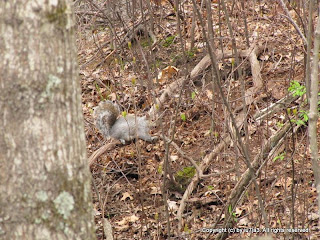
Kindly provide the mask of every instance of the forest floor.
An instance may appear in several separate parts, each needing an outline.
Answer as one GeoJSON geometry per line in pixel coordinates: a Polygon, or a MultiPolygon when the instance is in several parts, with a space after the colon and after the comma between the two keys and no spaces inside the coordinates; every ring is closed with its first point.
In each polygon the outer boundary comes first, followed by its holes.
{"type": "MultiPolygon", "coordinates": [[[[213,239],[217,234],[208,235],[210,229],[223,230],[228,198],[247,168],[241,149],[232,134],[229,118],[217,88],[213,88],[210,68],[202,72],[201,76],[178,89],[161,105],[161,127],[152,128],[152,135],[172,137],[177,147],[169,146],[161,139],[154,143],[148,143],[140,140],[108,150],[96,159],[91,169],[93,180],[93,200],[98,239],[105,239],[103,232],[104,219],[108,219],[112,226],[114,239],[168,239],[168,221],[172,239],[213,239]],[[184,193],[196,172],[188,157],[200,164],[219,144],[224,142],[227,135],[233,139],[230,144],[226,144],[205,170],[204,174],[214,174],[198,181],[186,203],[182,216],[182,229],[178,230],[177,212],[184,193]],[[166,158],[171,170],[164,176],[164,164],[166,158]],[[166,193],[169,212],[165,210],[163,192],[166,193]],[[176,182],[169,181],[170,172],[176,182]],[[163,187],[164,177],[167,182],[163,187]]],[[[263,162],[256,180],[262,197],[269,225],[273,230],[273,239],[293,239],[288,231],[293,228],[303,232],[295,234],[295,239],[320,239],[319,219],[314,180],[308,145],[307,123],[301,98],[294,100],[260,121],[254,116],[290,94],[289,87],[294,82],[304,86],[304,46],[303,41],[278,5],[267,1],[249,1],[245,11],[250,42],[255,41],[262,49],[258,56],[263,87],[253,96],[254,100],[248,107],[245,119],[248,127],[247,136],[243,127],[240,131],[242,138],[249,151],[250,160],[257,158],[266,140],[282,129],[289,118],[293,129],[279,146],[263,162]]],[[[89,29],[80,25],[78,35],[79,60],[88,157],[107,143],[95,127],[92,115],[93,109],[103,99],[117,100],[123,109],[129,113],[135,113],[140,116],[145,115],[154,103],[154,98],[158,98],[169,85],[187,76],[206,54],[206,46],[200,25],[196,25],[194,35],[192,33],[192,4],[185,4],[184,20],[181,24],[183,39],[179,38],[176,15],[167,0],[155,10],[155,28],[153,32],[157,40],[157,44],[150,44],[150,38],[140,38],[140,44],[126,42],[117,49],[113,48],[109,28],[89,29]],[[185,43],[188,51],[182,52],[181,41],[185,43]],[[190,48],[192,35],[195,39],[194,48],[190,48]],[[159,72],[163,74],[155,80],[159,72]]],[[[234,229],[247,232],[230,234],[227,239],[242,239],[264,235],[267,226],[262,216],[256,189],[252,183],[243,193],[232,213],[234,229]]],[[[219,61],[219,68],[223,78],[222,86],[234,114],[242,105],[241,83],[236,73],[234,58],[226,58],[219,61]]],[[[239,4],[235,4],[233,11],[229,8],[237,49],[247,50],[245,30],[239,4]]],[[[224,15],[220,21],[224,22],[219,26],[219,14],[213,14],[214,29],[217,36],[214,40],[216,49],[232,50],[232,44],[224,15]]],[[[253,78],[248,58],[241,58],[241,67],[246,90],[253,86],[253,78]]],[[[214,13],[218,13],[218,4],[213,1],[212,8],[214,13]]],[[[294,20],[299,21],[297,14],[291,10],[294,20]]],[[[115,29],[119,33],[124,30],[121,26],[115,29]]]]}

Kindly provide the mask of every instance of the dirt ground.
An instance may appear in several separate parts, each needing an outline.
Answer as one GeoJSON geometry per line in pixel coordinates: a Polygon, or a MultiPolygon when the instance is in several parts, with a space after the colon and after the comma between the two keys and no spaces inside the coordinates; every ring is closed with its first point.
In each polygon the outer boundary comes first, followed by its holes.
{"type": "MultiPolygon", "coordinates": [[[[114,239],[168,239],[168,221],[172,239],[213,239],[217,234],[208,235],[209,229],[223,230],[228,198],[247,168],[242,150],[233,136],[230,144],[226,144],[205,170],[203,174],[213,174],[197,182],[182,214],[182,229],[178,229],[177,212],[184,193],[196,172],[190,158],[199,164],[221,143],[225,142],[225,136],[232,136],[230,119],[217,88],[211,83],[212,75],[209,67],[200,76],[177,89],[161,106],[159,119],[162,123],[152,129],[151,134],[161,138],[153,144],[140,140],[108,150],[96,159],[92,167],[93,184],[92,188],[98,239],[106,239],[103,233],[104,219],[108,219],[112,226],[114,239]],[[173,140],[183,154],[163,140],[164,135],[173,140]],[[169,170],[164,177],[165,158],[169,165],[169,170]],[[164,204],[164,192],[168,203],[164,204]]],[[[177,19],[169,0],[158,5],[152,2],[154,22],[153,33],[157,40],[156,44],[150,44],[150,39],[143,36],[136,43],[129,41],[115,49],[113,44],[111,30],[104,25],[98,26],[99,16],[85,18],[81,11],[89,11],[90,4],[75,10],[79,25],[78,31],[79,61],[88,156],[109,142],[103,138],[94,125],[92,110],[103,99],[117,100],[124,111],[142,116],[146,114],[169,85],[181,78],[185,78],[207,53],[205,42],[199,20],[192,35],[193,9],[191,3],[184,4],[180,39],[177,19]],[[195,48],[190,48],[193,35],[195,48]],[[182,42],[188,51],[182,52],[182,42]]],[[[241,138],[248,149],[250,160],[255,159],[268,139],[281,129],[289,119],[293,128],[298,127],[303,111],[303,99],[292,101],[283,108],[269,115],[261,121],[256,120],[255,115],[289,94],[290,83],[294,81],[304,85],[304,59],[305,47],[303,41],[277,4],[266,1],[248,1],[243,11],[239,2],[232,6],[229,0],[227,5],[238,50],[245,50],[249,48],[246,43],[246,31],[242,18],[245,12],[250,43],[254,42],[263,48],[258,57],[263,85],[255,94],[253,102],[248,106],[245,119],[248,127],[247,136],[244,127],[240,129],[241,138]]],[[[298,229],[294,239],[320,239],[319,219],[314,180],[308,145],[307,121],[285,136],[283,143],[268,156],[266,161],[262,161],[260,171],[256,178],[264,205],[270,230],[274,239],[293,239],[288,229],[298,229]]],[[[262,216],[255,185],[250,184],[232,211],[233,225],[236,230],[245,232],[230,234],[227,239],[243,239],[250,237],[262,236],[267,226],[262,216]]],[[[233,113],[242,106],[242,82],[237,75],[234,58],[225,58],[218,63],[222,78],[222,86],[233,113]]],[[[215,35],[214,42],[216,49],[232,50],[232,42],[224,14],[218,15],[218,1],[212,1],[213,19],[215,35]]],[[[241,69],[246,90],[254,85],[251,66],[247,58],[241,58],[241,69]]],[[[125,39],[125,27],[113,25],[119,39],[125,39]]],[[[297,6],[288,6],[294,20],[299,22],[299,16],[294,9],[302,9],[297,6]]],[[[202,17],[206,17],[207,11],[202,9],[202,17]]]]}

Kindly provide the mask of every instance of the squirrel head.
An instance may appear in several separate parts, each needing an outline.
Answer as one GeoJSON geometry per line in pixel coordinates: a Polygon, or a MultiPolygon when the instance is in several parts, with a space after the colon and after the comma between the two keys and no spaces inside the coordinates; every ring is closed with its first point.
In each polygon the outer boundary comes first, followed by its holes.
{"type": "Polygon", "coordinates": [[[93,108],[94,110],[93,115],[95,122],[96,126],[106,139],[110,136],[110,130],[114,124],[118,117],[120,113],[120,109],[118,105],[115,103],[109,100],[104,100],[99,103],[98,106],[93,108]]]}

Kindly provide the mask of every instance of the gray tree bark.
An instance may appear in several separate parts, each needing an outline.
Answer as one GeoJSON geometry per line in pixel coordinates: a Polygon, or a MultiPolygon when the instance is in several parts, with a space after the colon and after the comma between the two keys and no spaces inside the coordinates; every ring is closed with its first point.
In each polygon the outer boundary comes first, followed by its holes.
{"type": "MultiPolygon", "coordinates": [[[[308,128],[309,138],[310,152],[312,164],[316,186],[318,198],[317,197],[318,203],[318,212],[320,215],[320,161],[318,152],[317,137],[317,126],[319,114],[318,111],[318,98],[319,64],[320,35],[320,18],[318,18],[316,27],[315,32],[313,55],[311,73],[310,92],[310,96],[309,100],[310,104],[309,115],[308,113],[309,119],[309,124],[308,128]]],[[[310,11],[309,14],[313,14],[310,11]]]]}
{"type": "Polygon", "coordinates": [[[5,0],[0,2],[0,137],[0,239],[95,239],[90,186],[90,176],[87,161],[77,64],[74,30],[74,21],[72,13],[72,1],[60,0],[45,1],[41,0],[5,0]]]}

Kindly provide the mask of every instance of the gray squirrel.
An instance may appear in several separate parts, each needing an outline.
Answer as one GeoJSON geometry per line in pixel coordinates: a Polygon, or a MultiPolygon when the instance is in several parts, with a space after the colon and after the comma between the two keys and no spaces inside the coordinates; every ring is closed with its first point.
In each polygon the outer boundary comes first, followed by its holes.
{"type": "Polygon", "coordinates": [[[146,116],[142,117],[137,117],[133,114],[129,114],[125,117],[121,116],[119,118],[120,112],[119,105],[113,102],[108,100],[104,100],[99,103],[97,107],[94,107],[93,117],[94,117],[96,126],[104,137],[108,139],[111,137],[120,140],[124,144],[127,142],[131,141],[137,137],[145,141],[151,142],[157,138],[155,137],[151,137],[149,133],[150,128],[149,124],[149,120],[146,119],[146,116]]]}

